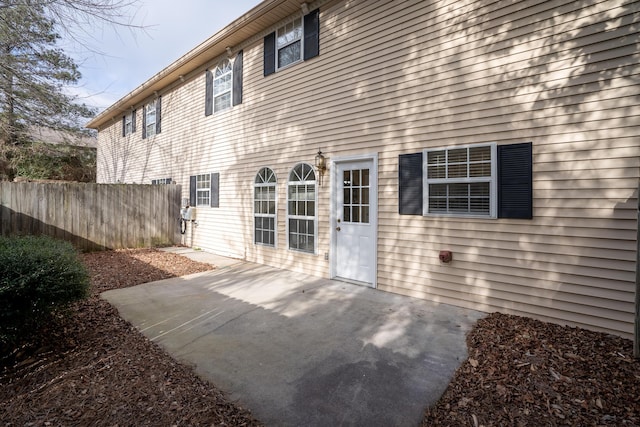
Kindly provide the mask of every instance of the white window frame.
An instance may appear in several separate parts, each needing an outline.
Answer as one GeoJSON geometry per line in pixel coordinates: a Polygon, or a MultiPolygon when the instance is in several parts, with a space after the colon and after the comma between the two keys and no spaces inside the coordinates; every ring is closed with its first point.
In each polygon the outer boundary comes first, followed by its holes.
{"type": "Polygon", "coordinates": [[[211,203],[211,174],[204,174],[196,175],[196,206],[201,207],[209,207],[211,203]],[[202,184],[206,182],[206,186],[202,184]]]}
{"type": "Polygon", "coordinates": [[[136,112],[130,112],[125,115],[125,136],[133,134],[133,116],[136,112]]]}
{"type": "Polygon", "coordinates": [[[161,185],[172,184],[172,178],[161,178],[157,179],[152,179],[152,185],[161,185]]]}
{"type": "Polygon", "coordinates": [[[277,176],[272,168],[268,167],[263,167],[258,172],[254,180],[254,220],[253,224],[254,244],[269,247],[277,247],[277,176]],[[268,231],[273,232],[273,244],[258,242],[256,238],[256,218],[271,218],[273,221],[273,229],[268,231]],[[267,203],[267,208],[270,203],[273,203],[273,213],[258,212],[256,208],[256,203],[267,203]],[[263,189],[273,189],[273,200],[267,194],[267,198],[262,197],[258,198],[258,192],[263,189]],[[270,174],[266,176],[267,180],[265,182],[263,172],[270,174]]]}
{"type": "MultiPolygon", "coordinates": [[[[318,183],[315,168],[311,165],[305,162],[302,162],[295,165],[289,172],[287,179],[287,215],[286,224],[287,246],[289,250],[299,252],[317,255],[318,235],[318,222],[317,218],[318,208],[318,183]],[[290,188],[293,186],[300,186],[303,185],[305,186],[314,185],[314,210],[313,215],[295,215],[290,212],[290,188]],[[309,220],[313,221],[313,237],[314,241],[312,251],[291,247],[290,230],[290,220],[309,220]],[[314,180],[292,180],[292,176],[296,168],[301,165],[308,167],[313,175],[314,180]]],[[[309,173],[305,177],[300,178],[305,178],[309,176],[309,173]]]]}
{"type": "MultiPolygon", "coordinates": [[[[495,142],[493,143],[484,143],[467,145],[442,147],[425,149],[423,152],[423,212],[423,216],[436,216],[478,218],[497,218],[497,146],[495,142]],[[430,184],[465,184],[478,183],[483,182],[489,183],[489,211],[487,214],[456,212],[430,212],[429,200],[429,195],[430,184]],[[490,146],[491,160],[491,176],[487,177],[470,177],[467,168],[467,177],[462,178],[429,178],[428,154],[431,152],[445,151],[447,158],[445,165],[449,165],[448,157],[451,150],[466,149],[482,147],[490,146]]],[[[470,163],[467,158],[467,167],[470,163]]]]}
{"type": "Polygon", "coordinates": [[[145,132],[147,138],[156,134],[157,110],[157,102],[158,101],[154,100],[145,105],[144,109],[145,119],[145,132]],[[154,120],[150,120],[151,117],[154,120]]]}
{"type": "Polygon", "coordinates": [[[304,54],[304,16],[298,16],[280,27],[276,30],[275,67],[276,70],[280,70],[301,62],[302,62],[304,54]],[[293,61],[287,64],[280,66],[280,51],[296,43],[299,42],[300,48],[299,53],[299,57],[293,61]],[[285,37],[289,34],[295,32],[297,20],[299,23],[299,34],[297,37],[294,33],[291,38],[285,37]],[[291,25],[291,31],[286,29],[291,25]]]}
{"type": "Polygon", "coordinates": [[[213,109],[214,113],[226,110],[232,108],[233,96],[233,64],[231,60],[225,59],[218,64],[214,70],[213,78],[213,109]],[[221,108],[217,106],[216,99],[223,97],[228,94],[228,105],[224,104],[221,108]],[[226,81],[228,88],[221,85],[226,81]],[[228,66],[228,69],[224,69],[228,66]]]}

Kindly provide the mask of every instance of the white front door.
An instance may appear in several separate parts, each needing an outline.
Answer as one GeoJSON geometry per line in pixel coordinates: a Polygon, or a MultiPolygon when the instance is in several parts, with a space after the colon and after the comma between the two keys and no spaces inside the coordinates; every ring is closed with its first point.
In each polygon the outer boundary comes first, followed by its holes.
{"type": "Polygon", "coordinates": [[[334,211],[332,215],[334,243],[334,254],[332,258],[334,278],[357,282],[375,287],[376,263],[376,252],[377,248],[376,235],[377,213],[377,174],[374,159],[335,161],[333,187],[334,211]]]}

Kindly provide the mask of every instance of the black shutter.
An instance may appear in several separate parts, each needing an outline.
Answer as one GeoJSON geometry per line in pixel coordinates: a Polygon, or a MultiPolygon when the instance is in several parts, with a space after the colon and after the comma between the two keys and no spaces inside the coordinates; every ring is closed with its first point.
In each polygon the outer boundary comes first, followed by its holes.
{"type": "Polygon", "coordinates": [[[423,155],[421,152],[419,153],[399,155],[399,213],[402,215],[423,215],[423,175],[422,171],[423,155]]]}
{"type": "Polygon", "coordinates": [[[126,115],[122,117],[122,135],[123,137],[126,136],[126,115]]]}
{"type": "Polygon", "coordinates": [[[304,16],[304,48],[303,59],[307,60],[319,55],[319,9],[317,9],[304,16]]]}
{"type": "Polygon", "coordinates": [[[148,107],[145,104],[142,109],[142,138],[145,139],[146,137],[146,112],[148,107]]]}
{"type": "Polygon", "coordinates": [[[532,189],[532,143],[522,143],[520,144],[501,145],[497,147],[498,163],[498,218],[529,219],[533,218],[532,211],[533,198],[532,189]]]}
{"type": "Polygon", "coordinates": [[[132,133],[135,133],[136,131],[136,110],[134,109],[131,114],[132,114],[132,118],[131,116],[132,122],[132,133]]]}
{"type": "Polygon", "coordinates": [[[233,65],[233,96],[232,105],[234,106],[242,103],[243,89],[243,52],[242,50],[238,52],[233,65]]]}
{"type": "Polygon", "coordinates": [[[264,65],[263,63],[264,71],[264,76],[267,76],[275,72],[276,42],[276,33],[274,32],[265,36],[264,41],[264,65]]]}
{"type": "Polygon", "coordinates": [[[205,97],[205,116],[209,116],[209,115],[213,114],[213,73],[207,69],[206,74],[205,97]]]}
{"type": "Polygon", "coordinates": [[[156,134],[162,133],[161,132],[161,117],[162,119],[161,110],[161,101],[162,97],[160,96],[159,96],[156,101],[156,134]]]}
{"type": "Polygon", "coordinates": [[[190,176],[189,197],[189,206],[196,206],[197,201],[196,198],[196,176],[190,176]]]}
{"type": "Polygon", "coordinates": [[[210,206],[215,208],[219,208],[219,173],[212,173],[210,177],[210,206]]]}

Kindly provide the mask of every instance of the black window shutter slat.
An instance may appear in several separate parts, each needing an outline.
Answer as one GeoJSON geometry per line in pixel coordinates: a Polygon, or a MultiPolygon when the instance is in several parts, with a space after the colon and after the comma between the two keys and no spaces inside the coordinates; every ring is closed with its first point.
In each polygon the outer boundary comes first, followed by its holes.
{"type": "Polygon", "coordinates": [[[242,103],[243,89],[243,52],[242,50],[237,53],[233,66],[233,97],[232,104],[233,106],[238,105],[242,103]]]}
{"type": "Polygon", "coordinates": [[[219,208],[219,173],[212,173],[210,179],[210,206],[215,208],[219,208]]]}
{"type": "Polygon", "coordinates": [[[209,70],[207,70],[205,76],[206,76],[205,93],[205,116],[213,115],[213,73],[209,70]]]}
{"type": "Polygon", "coordinates": [[[123,137],[126,136],[126,115],[122,117],[122,135],[123,137]]]}
{"type": "Polygon", "coordinates": [[[307,60],[319,55],[319,9],[317,9],[304,16],[304,46],[303,59],[307,60]]]}
{"type": "Polygon", "coordinates": [[[162,97],[160,96],[159,96],[156,101],[156,134],[162,133],[161,132],[161,120],[162,116],[161,111],[161,101],[162,97]]]}
{"type": "Polygon", "coordinates": [[[189,206],[196,206],[196,201],[197,203],[196,196],[196,176],[190,176],[189,197],[189,206]]]}
{"type": "Polygon", "coordinates": [[[264,65],[263,63],[264,71],[264,76],[267,76],[275,72],[275,58],[276,54],[275,50],[276,44],[276,33],[274,32],[265,36],[264,41],[264,65]]]}
{"type": "Polygon", "coordinates": [[[142,119],[142,138],[145,139],[146,137],[146,118],[147,106],[143,106],[142,119]]]}
{"type": "Polygon", "coordinates": [[[498,218],[529,219],[533,218],[532,163],[532,143],[521,143],[517,144],[501,145],[497,147],[498,161],[498,218]]]}
{"type": "Polygon", "coordinates": [[[399,213],[402,215],[423,215],[423,174],[422,170],[423,154],[419,153],[399,155],[399,213]]]}
{"type": "Polygon", "coordinates": [[[131,114],[132,114],[132,133],[136,132],[136,110],[134,109],[131,114]]]}

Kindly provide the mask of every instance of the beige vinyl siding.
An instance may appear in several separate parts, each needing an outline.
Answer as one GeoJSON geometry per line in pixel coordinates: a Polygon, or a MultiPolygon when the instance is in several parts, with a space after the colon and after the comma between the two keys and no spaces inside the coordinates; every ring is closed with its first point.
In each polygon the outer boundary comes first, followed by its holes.
{"type": "Polygon", "coordinates": [[[183,197],[188,197],[189,175],[220,172],[220,208],[198,207],[198,226],[184,237],[189,245],[258,262],[327,277],[330,269],[324,254],[331,252],[330,168],[318,190],[317,255],[287,250],[286,204],[288,173],[298,162],[312,163],[319,147],[330,160],[351,155],[378,154],[378,224],[377,283],[379,289],[486,311],[498,310],[630,336],[632,332],[636,253],[637,193],[640,166],[638,86],[640,75],[637,18],[640,2],[595,1],[588,4],[557,1],[493,2],[479,1],[332,1],[321,6],[320,55],[263,78],[262,38],[256,36],[242,46],[244,53],[243,104],[205,118],[205,69],[191,73],[187,80],[162,94],[162,134],[140,140],[141,109],[138,105],[137,132],[130,138],[121,137],[121,116],[99,134],[99,181],[145,182],[168,175],[183,186],[183,197]],[[488,219],[428,216],[402,216],[398,214],[398,155],[427,149],[490,142],[501,144],[533,142],[533,220],[488,219]],[[277,175],[277,244],[275,248],[253,244],[253,180],[261,167],[270,167],[277,175]],[[437,258],[441,249],[453,251],[453,263],[444,266],[437,258]]]}

